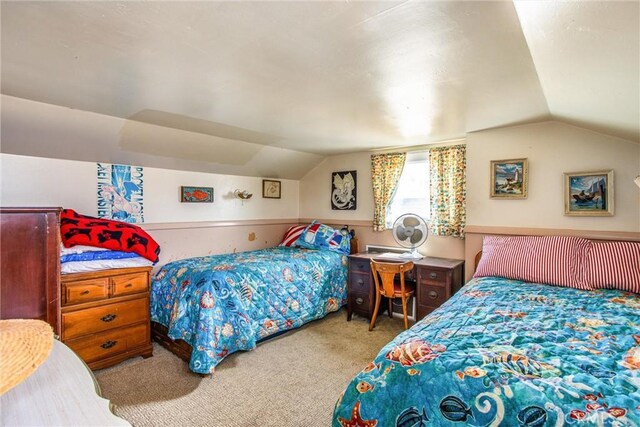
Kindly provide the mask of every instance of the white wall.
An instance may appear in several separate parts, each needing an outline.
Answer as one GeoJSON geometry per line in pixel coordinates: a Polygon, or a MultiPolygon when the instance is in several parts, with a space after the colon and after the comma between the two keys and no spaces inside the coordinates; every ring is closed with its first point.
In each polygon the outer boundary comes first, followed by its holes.
{"type": "MultiPolygon", "coordinates": [[[[144,167],[144,227],[161,246],[160,260],[156,268],[173,260],[189,257],[260,249],[277,245],[289,225],[297,223],[299,183],[293,180],[282,180],[282,199],[262,199],[261,194],[262,179],[258,178],[172,170],[144,167]],[[214,187],[214,203],[180,203],[179,190],[181,185],[214,187]],[[237,188],[253,192],[253,198],[244,202],[231,197],[231,192],[237,188]],[[258,220],[239,225],[219,226],[208,221],[229,221],[236,222],[240,220],[258,220]]],[[[97,212],[97,190],[96,163],[89,162],[0,154],[0,206],[59,206],[73,209],[83,214],[95,216],[97,212]]]]}
{"type": "Polygon", "coordinates": [[[467,136],[467,225],[579,229],[577,230],[640,231],[640,190],[632,181],[640,172],[640,144],[608,136],[559,122],[545,122],[471,133],[467,136]],[[615,216],[609,217],[572,217],[564,215],[563,192],[563,172],[596,171],[614,169],[615,216]],[[490,161],[511,158],[529,158],[529,177],[528,198],[517,200],[490,199],[490,161]]]}
{"type": "MultiPolygon", "coordinates": [[[[299,182],[294,180],[281,180],[282,199],[262,199],[262,178],[181,171],[144,167],[144,223],[188,222],[254,219],[298,218],[298,206],[299,182]],[[214,188],[214,203],[180,203],[180,189],[182,185],[193,186],[206,186],[214,188]],[[235,189],[246,190],[254,194],[252,199],[243,202],[231,196],[235,189]]],[[[60,206],[73,209],[83,214],[95,216],[97,212],[97,192],[96,163],[4,154],[0,154],[0,206],[60,206]]]]}

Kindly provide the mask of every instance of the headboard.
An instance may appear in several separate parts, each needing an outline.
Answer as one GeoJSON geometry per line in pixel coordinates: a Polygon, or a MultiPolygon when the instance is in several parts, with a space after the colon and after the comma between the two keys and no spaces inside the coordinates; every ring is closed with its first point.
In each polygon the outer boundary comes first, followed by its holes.
{"type": "Polygon", "coordinates": [[[558,235],[582,237],[592,240],[607,241],[640,241],[640,232],[607,231],[593,230],[551,229],[537,228],[511,227],[477,226],[467,226],[465,230],[465,282],[471,279],[480,259],[482,255],[482,240],[485,235],[502,235],[521,236],[525,235],[542,236],[558,235]]]}

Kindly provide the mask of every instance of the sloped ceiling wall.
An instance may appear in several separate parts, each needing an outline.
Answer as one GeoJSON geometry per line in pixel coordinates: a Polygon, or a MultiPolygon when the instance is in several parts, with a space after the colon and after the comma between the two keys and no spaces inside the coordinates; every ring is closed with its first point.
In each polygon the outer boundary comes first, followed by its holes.
{"type": "MultiPolygon", "coordinates": [[[[382,147],[422,144],[463,137],[472,131],[555,118],[638,142],[640,137],[639,51],[639,2],[460,2],[72,2],[24,2],[2,2],[2,86],[3,119],[3,151],[18,154],[67,156],[67,150],[53,148],[74,133],[73,150],[124,162],[225,173],[274,176],[294,179],[326,155],[382,147]],[[57,139],[48,145],[35,138],[27,144],[17,131],[34,119],[51,124],[57,139]],[[109,117],[120,120],[109,146],[90,134],[109,117]],[[55,110],[52,117],[41,116],[46,104],[74,109],[55,110]],[[83,134],[77,130],[77,109],[86,112],[83,134]],[[59,133],[64,125],[76,130],[59,133]]],[[[41,135],[51,133],[41,126],[41,135]]]]}

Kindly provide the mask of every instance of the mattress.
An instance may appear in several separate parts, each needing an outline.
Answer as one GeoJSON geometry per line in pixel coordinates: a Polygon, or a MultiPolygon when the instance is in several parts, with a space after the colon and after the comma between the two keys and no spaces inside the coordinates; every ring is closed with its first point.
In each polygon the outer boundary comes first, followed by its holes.
{"type": "Polygon", "coordinates": [[[385,346],[373,361],[354,377],[336,404],[333,426],[443,426],[447,425],[508,426],[552,426],[571,425],[640,426],[640,295],[611,290],[584,291],[492,277],[473,280],[437,310],[385,346]]]}
{"type": "Polygon", "coordinates": [[[295,328],[337,310],[346,303],[347,257],[336,252],[285,247],[277,247],[257,251],[184,259],[167,264],[160,269],[152,280],[151,299],[151,320],[168,327],[168,336],[173,339],[182,339],[193,347],[189,368],[196,373],[211,373],[222,359],[235,351],[253,349],[259,340],[277,333],[295,328]]]}

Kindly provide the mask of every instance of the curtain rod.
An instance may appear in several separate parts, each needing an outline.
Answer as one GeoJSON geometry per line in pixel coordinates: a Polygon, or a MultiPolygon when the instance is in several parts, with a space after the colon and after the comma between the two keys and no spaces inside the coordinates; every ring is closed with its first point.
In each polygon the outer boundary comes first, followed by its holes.
{"type": "Polygon", "coordinates": [[[375,153],[389,153],[399,151],[403,152],[424,151],[430,148],[442,147],[443,146],[457,145],[467,143],[465,138],[451,140],[438,142],[430,144],[424,144],[412,146],[401,146],[391,147],[376,149],[371,149],[370,152],[375,153]]]}

